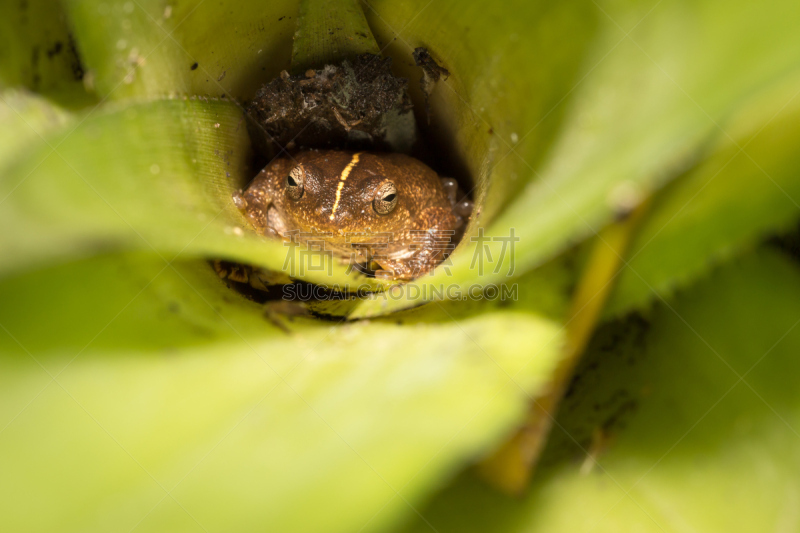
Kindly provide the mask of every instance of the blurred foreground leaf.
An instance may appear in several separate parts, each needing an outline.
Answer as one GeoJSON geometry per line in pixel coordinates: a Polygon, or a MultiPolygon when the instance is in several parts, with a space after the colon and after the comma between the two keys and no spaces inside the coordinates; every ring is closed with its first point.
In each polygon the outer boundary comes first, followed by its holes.
{"type": "MultiPolygon", "coordinates": [[[[492,491],[467,475],[419,512],[440,533],[483,531],[519,532],[718,531],[773,531],[794,529],[797,523],[800,409],[794,381],[800,369],[800,274],[797,264],[770,250],[761,249],[759,254],[726,266],[688,291],[680,294],[673,306],[657,305],[648,321],[627,320],[601,330],[579,373],[559,416],[535,484],[523,500],[510,499],[492,491]]],[[[427,523],[419,522],[405,531],[429,531],[427,523]]]]}
{"type": "Polygon", "coordinates": [[[524,411],[528,396],[543,387],[557,356],[561,336],[556,324],[526,307],[501,308],[488,305],[469,313],[443,307],[405,315],[399,325],[395,320],[345,324],[305,319],[285,323],[292,332],[289,336],[263,317],[258,306],[228,291],[206,263],[167,263],[144,256],[108,256],[33,273],[0,285],[0,301],[16,303],[0,309],[0,470],[0,529],[12,531],[204,530],[343,531],[371,530],[413,510],[422,495],[464,461],[488,449],[524,411]]]}

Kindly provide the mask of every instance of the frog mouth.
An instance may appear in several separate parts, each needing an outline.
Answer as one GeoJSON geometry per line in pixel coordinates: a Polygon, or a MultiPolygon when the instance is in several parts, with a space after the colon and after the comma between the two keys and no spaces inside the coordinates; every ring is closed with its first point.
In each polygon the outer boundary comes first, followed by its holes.
{"type": "Polygon", "coordinates": [[[281,233],[284,239],[288,241],[292,240],[312,251],[331,254],[338,257],[349,259],[349,263],[368,265],[388,260],[403,260],[411,257],[418,251],[397,245],[391,233],[347,235],[331,238],[331,233],[317,232],[290,232],[281,233]]]}
{"type": "Polygon", "coordinates": [[[286,240],[295,239],[299,244],[307,246],[311,250],[325,252],[342,257],[349,258],[354,262],[360,263],[369,262],[381,258],[399,259],[408,256],[413,255],[413,251],[397,250],[390,242],[378,243],[373,239],[354,242],[347,237],[343,237],[342,240],[330,238],[330,234],[319,233],[291,234],[283,235],[286,240]]]}

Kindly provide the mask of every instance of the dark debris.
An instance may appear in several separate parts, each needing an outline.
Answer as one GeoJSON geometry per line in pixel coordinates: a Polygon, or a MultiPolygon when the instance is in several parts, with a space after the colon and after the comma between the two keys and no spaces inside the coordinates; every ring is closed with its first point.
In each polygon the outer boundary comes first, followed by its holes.
{"type": "Polygon", "coordinates": [[[367,54],[339,65],[330,65],[293,76],[285,71],[278,77],[267,84],[256,94],[247,111],[251,136],[262,139],[260,145],[271,153],[284,149],[299,147],[326,147],[407,151],[413,142],[415,128],[411,111],[413,106],[407,91],[408,80],[395,77],[391,72],[391,59],[367,54]]]}

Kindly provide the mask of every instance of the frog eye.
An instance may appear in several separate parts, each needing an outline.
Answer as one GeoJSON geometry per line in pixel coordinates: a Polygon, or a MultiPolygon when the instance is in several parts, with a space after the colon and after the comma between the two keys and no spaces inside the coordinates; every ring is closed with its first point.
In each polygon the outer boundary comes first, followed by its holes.
{"type": "Polygon", "coordinates": [[[297,200],[301,198],[304,192],[304,174],[303,170],[299,165],[291,170],[291,172],[287,175],[285,184],[286,188],[286,192],[289,197],[294,200],[297,200]]]}
{"type": "Polygon", "coordinates": [[[381,215],[386,215],[394,209],[398,200],[398,195],[395,185],[391,182],[385,182],[377,190],[373,204],[374,210],[381,215]]]}

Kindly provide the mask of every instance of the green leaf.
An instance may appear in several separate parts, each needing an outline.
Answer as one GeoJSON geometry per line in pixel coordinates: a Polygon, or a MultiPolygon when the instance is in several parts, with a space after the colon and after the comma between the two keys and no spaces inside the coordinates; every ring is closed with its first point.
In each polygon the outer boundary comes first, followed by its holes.
{"type": "Polygon", "coordinates": [[[173,94],[196,94],[220,97],[224,94],[238,98],[250,98],[261,85],[289,67],[291,51],[291,37],[294,32],[298,4],[291,0],[272,1],[266,4],[259,2],[222,3],[201,1],[166,3],[159,0],[117,0],[100,3],[65,0],[68,13],[75,30],[76,41],[94,87],[101,96],[112,99],[158,97],[173,94]]]}
{"type": "MultiPolygon", "coordinates": [[[[800,414],[795,378],[800,369],[800,271],[797,264],[766,248],[728,265],[677,298],[673,305],[657,305],[648,320],[634,318],[611,324],[599,332],[565,402],[533,487],[523,500],[506,498],[466,475],[419,513],[438,531],[558,532],[563,531],[770,531],[795,528],[800,460],[798,449],[800,414]]],[[[429,531],[429,526],[418,519],[406,531],[429,531]]]]}
{"type": "MultiPolygon", "coordinates": [[[[0,122],[4,127],[0,129],[0,167],[12,161],[31,145],[40,142],[43,137],[53,131],[63,127],[73,118],[69,112],[47,100],[23,90],[6,90],[0,94],[0,122]]],[[[4,200],[9,191],[4,188],[0,196],[0,200],[4,200]]]]}
{"type": "Polygon", "coordinates": [[[292,54],[292,73],[300,74],[309,69],[319,68],[329,64],[337,64],[363,54],[380,55],[380,51],[368,25],[360,4],[357,0],[301,0],[299,13],[292,54]]]}
{"type": "Polygon", "coordinates": [[[657,197],[649,215],[636,236],[607,308],[607,316],[620,315],[634,308],[644,308],[655,296],[665,297],[727,258],[753,247],[766,236],[792,225],[800,215],[800,181],[797,176],[800,159],[796,147],[800,134],[800,89],[800,80],[791,80],[748,105],[725,125],[731,136],[721,138],[707,159],[680,178],[657,197]],[[764,116],[773,116],[766,124],[759,119],[764,116]]]}
{"type": "Polygon", "coordinates": [[[68,107],[77,108],[94,103],[94,99],[85,91],[83,83],[83,66],[76,52],[74,41],[70,32],[62,5],[57,2],[42,0],[1,0],[0,5],[4,16],[0,20],[0,90],[11,88],[25,88],[44,95],[68,107]]]}
{"type": "Polygon", "coordinates": [[[27,121],[19,129],[32,140],[24,150],[19,150],[6,165],[0,191],[5,200],[0,211],[0,219],[6,227],[16,226],[19,231],[3,233],[0,244],[5,251],[0,263],[6,272],[48,261],[67,259],[107,248],[122,247],[156,249],[173,246],[173,254],[178,252],[209,226],[219,231],[233,220],[230,208],[213,195],[215,189],[231,190],[233,178],[243,179],[244,162],[248,154],[247,136],[238,128],[239,112],[232,104],[174,100],[131,106],[92,113],[84,120],[75,120],[42,136],[32,135],[27,121]]]}
{"type": "Polygon", "coordinates": [[[466,460],[493,445],[526,409],[527,396],[544,386],[561,344],[560,328],[525,305],[499,306],[487,303],[476,309],[437,306],[388,320],[345,324],[306,318],[280,319],[290,335],[264,317],[259,306],[230,292],[206,263],[178,262],[172,265],[142,254],[106,256],[27,274],[0,284],[0,301],[15,303],[0,308],[0,524],[3,530],[143,531],[186,530],[354,531],[375,529],[413,511],[421,496],[466,460]]]}

